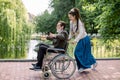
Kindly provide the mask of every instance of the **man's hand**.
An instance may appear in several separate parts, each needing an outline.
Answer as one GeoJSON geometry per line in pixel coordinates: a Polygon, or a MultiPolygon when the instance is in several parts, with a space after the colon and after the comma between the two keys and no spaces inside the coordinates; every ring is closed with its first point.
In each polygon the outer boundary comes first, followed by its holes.
{"type": "Polygon", "coordinates": [[[47,36],[45,35],[41,35],[43,36],[40,36],[41,41],[42,40],[46,40],[47,36]]]}
{"type": "Polygon", "coordinates": [[[56,35],[52,33],[51,34],[50,32],[49,37],[54,38],[56,37],[56,35]]]}
{"type": "Polygon", "coordinates": [[[39,37],[41,38],[46,38],[47,36],[46,35],[42,35],[42,36],[39,37]]]}

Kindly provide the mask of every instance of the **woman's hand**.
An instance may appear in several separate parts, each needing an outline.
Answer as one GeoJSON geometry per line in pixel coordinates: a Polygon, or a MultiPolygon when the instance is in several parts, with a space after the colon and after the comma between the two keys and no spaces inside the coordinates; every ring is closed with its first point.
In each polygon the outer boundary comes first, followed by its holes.
{"type": "Polygon", "coordinates": [[[78,43],[75,41],[69,41],[69,43],[74,44],[78,43]]]}
{"type": "Polygon", "coordinates": [[[68,39],[69,42],[71,39],[68,39]]]}
{"type": "Polygon", "coordinates": [[[76,44],[76,42],[74,41],[70,42],[73,44],[76,44]]]}

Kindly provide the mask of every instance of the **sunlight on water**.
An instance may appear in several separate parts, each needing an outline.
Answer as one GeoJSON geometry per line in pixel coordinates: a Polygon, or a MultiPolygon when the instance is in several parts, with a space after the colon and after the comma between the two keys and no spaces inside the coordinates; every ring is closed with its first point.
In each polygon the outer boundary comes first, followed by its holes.
{"type": "Polygon", "coordinates": [[[36,45],[40,42],[36,40],[31,40],[29,44],[28,56],[27,59],[36,59],[37,55],[37,52],[34,51],[35,45],[36,45]]]}

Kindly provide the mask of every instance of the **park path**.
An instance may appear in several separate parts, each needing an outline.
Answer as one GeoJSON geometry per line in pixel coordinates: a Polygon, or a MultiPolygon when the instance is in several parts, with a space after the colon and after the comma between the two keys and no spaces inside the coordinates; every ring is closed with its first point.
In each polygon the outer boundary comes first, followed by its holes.
{"type": "MultiPolygon", "coordinates": [[[[42,72],[40,71],[33,71],[28,69],[33,66],[31,64],[36,62],[34,61],[16,61],[18,62],[14,61],[15,62],[9,61],[11,62],[7,61],[5,62],[3,61],[1,62],[0,63],[0,80],[44,80],[42,76],[42,72]]],[[[120,60],[97,60],[98,64],[97,69],[96,67],[96,71],[94,71],[90,69],[91,70],[86,70],[86,71],[82,73],[78,73],[77,69],[73,76],[69,79],[64,79],[67,80],[120,80],[120,60]]],[[[50,79],[47,80],[58,80],[60,79],[56,79],[52,74],[50,78],[50,79]]]]}

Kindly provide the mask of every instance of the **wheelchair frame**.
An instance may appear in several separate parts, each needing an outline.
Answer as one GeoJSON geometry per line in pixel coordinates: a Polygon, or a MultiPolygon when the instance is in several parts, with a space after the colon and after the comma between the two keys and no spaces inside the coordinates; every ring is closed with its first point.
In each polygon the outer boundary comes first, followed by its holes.
{"type": "Polygon", "coordinates": [[[44,78],[48,78],[51,76],[51,72],[56,78],[61,79],[69,79],[74,73],[76,69],[76,67],[75,60],[67,54],[67,51],[63,49],[53,48],[48,48],[46,52],[45,59],[44,57],[42,70],[43,72],[43,76],[44,78]],[[52,55],[52,57],[49,56],[52,55]],[[51,52],[52,51],[54,52],[51,52]]]}

